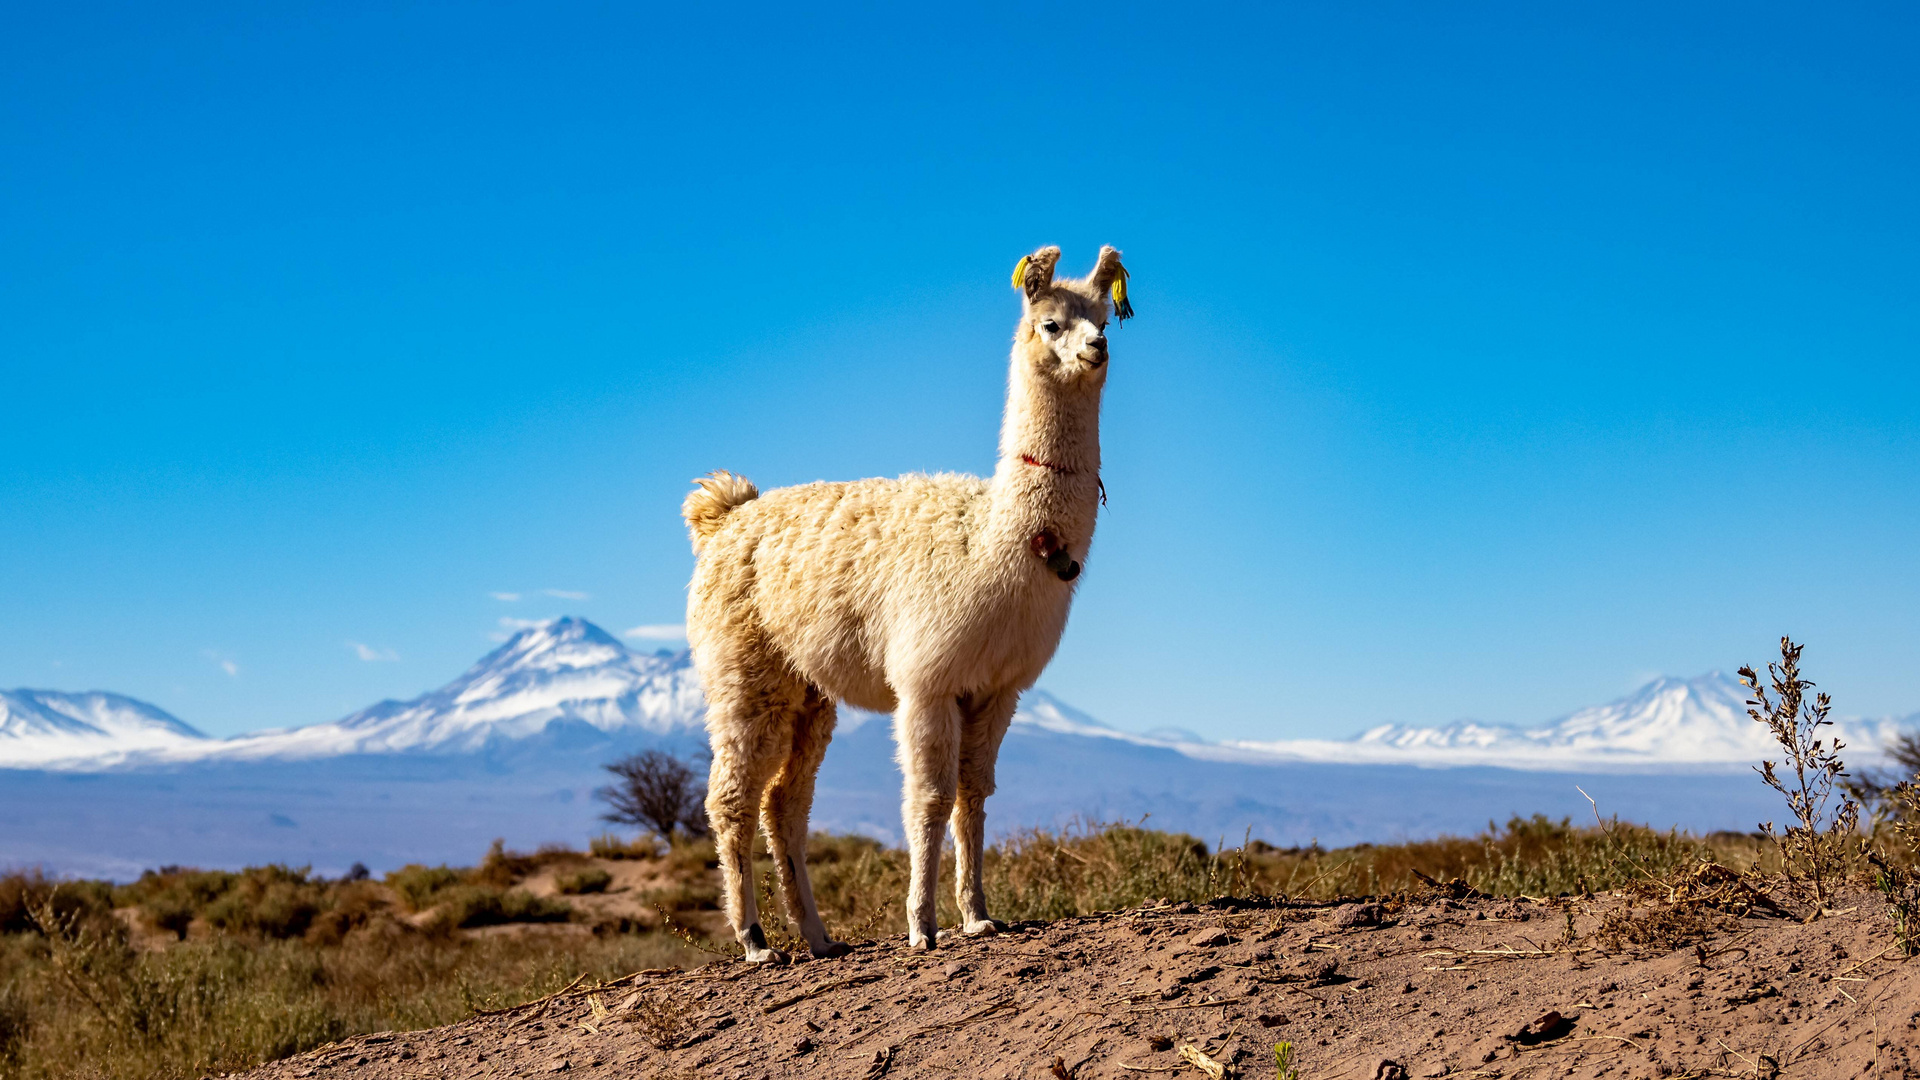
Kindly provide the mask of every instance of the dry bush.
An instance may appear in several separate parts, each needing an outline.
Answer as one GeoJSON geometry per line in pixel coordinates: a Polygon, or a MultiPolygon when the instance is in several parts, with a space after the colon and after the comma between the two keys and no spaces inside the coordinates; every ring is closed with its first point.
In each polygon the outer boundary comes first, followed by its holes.
{"type": "Polygon", "coordinates": [[[1761,827],[1778,845],[1786,877],[1812,905],[1810,917],[1816,917],[1827,907],[1833,890],[1853,870],[1859,806],[1842,792],[1838,805],[1829,811],[1830,800],[1848,775],[1839,754],[1845,745],[1830,732],[1823,734],[1821,728],[1831,727],[1829,695],[1820,692],[1809,702],[1806,695],[1816,684],[1800,676],[1799,662],[1803,647],[1782,636],[1780,661],[1768,665],[1771,693],[1750,665],[1738,670],[1741,681],[1755,697],[1747,702],[1750,718],[1766,726],[1783,751],[1791,776],[1783,781],[1773,761],[1764,761],[1757,770],[1766,783],[1784,796],[1796,821],[1778,836],[1771,821],[1761,827]]]}
{"type": "Polygon", "coordinates": [[[688,994],[669,990],[644,996],[637,1000],[627,1018],[637,1025],[646,1041],[655,1048],[663,1051],[672,1049],[693,1033],[695,1022],[693,1004],[688,994]]]}
{"type": "Polygon", "coordinates": [[[1610,949],[1619,950],[1631,947],[1667,952],[1691,946],[1706,939],[1719,928],[1720,917],[1710,915],[1698,905],[1680,904],[1656,907],[1635,918],[1631,908],[1621,907],[1608,912],[1593,935],[1610,949]]]}

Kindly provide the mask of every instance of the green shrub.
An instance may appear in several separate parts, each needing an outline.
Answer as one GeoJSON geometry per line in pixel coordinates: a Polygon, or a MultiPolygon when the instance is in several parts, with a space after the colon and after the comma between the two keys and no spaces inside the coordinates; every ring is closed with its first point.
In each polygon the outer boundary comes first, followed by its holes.
{"type": "Polygon", "coordinates": [[[185,868],[170,867],[144,872],[136,882],[116,890],[116,899],[122,906],[134,906],[150,926],[172,932],[180,939],[185,939],[190,923],[227,893],[238,875],[222,871],[203,871],[185,868]]]}
{"type": "Polygon", "coordinates": [[[539,897],[520,889],[503,889],[483,884],[465,884],[442,890],[437,896],[430,927],[441,931],[522,922],[546,922],[565,921],[571,917],[571,907],[563,901],[539,897]]]}
{"type": "Polygon", "coordinates": [[[612,880],[612,875],[605,869],[595,866],[589,866],[577,870],[561,872],[555,875],[554,881],[556,889],[562,894],[573,895],[604,892],[612,880]]]}
{"type": "Polygon", "coordinates": [[[226,891],[206,906],[201,914],[213,928],[232,934],[255,934],[276,938],[300,937],[306,933],[316,917],[329,906],[328,883],[310,879],[310,868],[291,869],[278,865],[251,868],[231,877],[226,891]]]}
{"type": "Polygon", "coordinates": [[[503,840],[497,839],[491,845],[480,866],[472,872],[471,880],[499,888],[508,888],[546,866],[558,864],[584,863],[587,857],[561,844],[546,844],[530,855],[505,850],[503,840]]]}
{"type": "Polygon", "coordinates": [[[108,918],[113,907],[111,887],[104,882],[50,879],[37,869],[0,874],[0,933],[39,932],[38,916],[49,912],[58,920],[108,918]]]}
{"type": "Polygon", "coordinates": [[[624,840],[615,834],[607,833],[594,837],[589,844],[589,852],[593,857],[612,860],[635,859],[650,859],[658,856],[658,848],[653,840],[646,838],[637,838],[631,841],[624,840]]]}
{"type": "Polygon", "coordinates": [[[439,894],[447,890],[468,883],[470,872],[445,866],[430,867],[420,864],[408,864],[385,875],[385,883],[399,895],[410,911],[422,911],[437,903],[439,894]]]}

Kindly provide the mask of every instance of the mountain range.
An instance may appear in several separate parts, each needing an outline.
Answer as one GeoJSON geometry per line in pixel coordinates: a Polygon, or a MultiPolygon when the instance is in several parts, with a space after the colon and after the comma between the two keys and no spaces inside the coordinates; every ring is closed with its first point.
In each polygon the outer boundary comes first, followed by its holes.
{"type": "MultiPolygon", "coordinates": [[[[0,861],[114,875],[162,862],[312,861],[319,866],[469,858],[494,835],[524,844],[579,839],[593,831],[601,764],[632,750],[657,746],[695,755],[704,749],[701,688],[686,653],[639,653],[583,618],[563,618],[523,629],[449,684],[408,701],[385,701],[333,722],[212,739],[155,706],[112,693],[0,692],[0,823],[0,861]]],[[[1656,679],[1629,696],[1532,729],[1464,721],[1439,727],[1381,726],[1351,738],[1213,742],[1174,728],[1139,734],[1114,729],[1037,689],[1026,694],[1003,752],[990,821],[998,829],[1153,816],[1156,824],[1211,836],[1252,834],[1276,843],[1343,843],[1470,831],[1514,813],[1590,814],[1583,790],[1626,818],[1698,829],[1751,827],[1771,811],[1769,794],[1745,770],[1773,750],[1764,729],[1745,715],[1745,688],[1718,672],[1694,679],[1656,679]]],[[[815,825],[898,840],[899,778],[884,717],[847,709],[822,769],[815,825]]],[[[1899,723],[1851,720],[1840,726],[1856,763],[1868,763],[1899,723]]]]}
{"type": "MultiPolygon", "coordinates": [[[[214,740],[153,705],[115,694],[19,690],[0,693],[0,767],[82,771],[214,761],[289,761],[363,754],[467,754],[579,727],[605,734],[697,735],[705,704],[687,653],[639,653],[585,619],[563,617],[521,630],[453,682],[408,701],[383,701],[337,721],[214,740]]],[[[1639,771],[1745,766],[1776,752],[1767,731],[1746,714],[1746,688],[1721,672],[1689,679],[1658,678],[1618,701],[1584,709],[1542,727],[1526,728],[1467,721],[1432,727],[1383,725],[1346,739],[1238,740],[1212,742],[1177,728],[1137,734],[1109,727],[1040,690],[1024,696],[1017,727],[1168,749],[1197,760],[1251,764],[1290,762],[1440,766],[1484,765],[1523,769],[1605,768],[1639,771]]],[[[1835,725],[1858,753],[1872,754],[1900,729],[1901,721],[1846,719],[1835,725]]],[[[850,709],[841,730],[854,729],[872,717],[850,709]]]]}

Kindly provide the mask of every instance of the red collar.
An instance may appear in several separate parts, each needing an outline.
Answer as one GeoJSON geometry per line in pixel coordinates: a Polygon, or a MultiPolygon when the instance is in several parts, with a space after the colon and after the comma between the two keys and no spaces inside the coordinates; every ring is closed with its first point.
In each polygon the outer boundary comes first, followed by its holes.
{"type": "Polygon", "coordinates": [[[1019,456],[1021,461],[1027,465],[1044,468],[1051,471],[1067,475],[1073,475],[1075,471],[1060,465],[1038,459],[1024,453],[1019,456]]]}

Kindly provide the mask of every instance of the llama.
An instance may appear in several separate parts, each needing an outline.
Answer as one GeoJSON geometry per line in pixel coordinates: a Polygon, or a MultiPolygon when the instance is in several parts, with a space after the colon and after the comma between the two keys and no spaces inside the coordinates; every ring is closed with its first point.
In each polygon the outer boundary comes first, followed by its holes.
{"type": "Polygon", "coordinates": [[[911,867],[906,907],[910,947],[935,948],[937,875],[944,830],[951,823],[957,850],[956,893],[965,935],[995,933],[1006,927],[988,915],[981,880],[985,798],[993,793],[996,757],[1022,691],[1032,686],[1058,647],[1102,499],[1098,421],[1108,362],[1106,322],[1131,316],[1120,252],[1106,246],[1086,280],[1054,279],[1060,249],[1048,246],[1019,261],[1013,284],[1022,291],[997,468],[990,479],[950,474],[807,484],[761,493],[744,478],[720,471],[698,481],[682,507],[697,558],[691,585],[686,633],[707,697],[712,764],[706,805],[724,882],[726,915],[749,961],[783,963],[789,957],[769,947],[757,910],[750,857],[756,811],[790,916],[816,958],[844,955],[849,947],[828,938],[812,893],[804,856],[815,778],[835,726],[837,701],[893,715],[911,867]]]}

